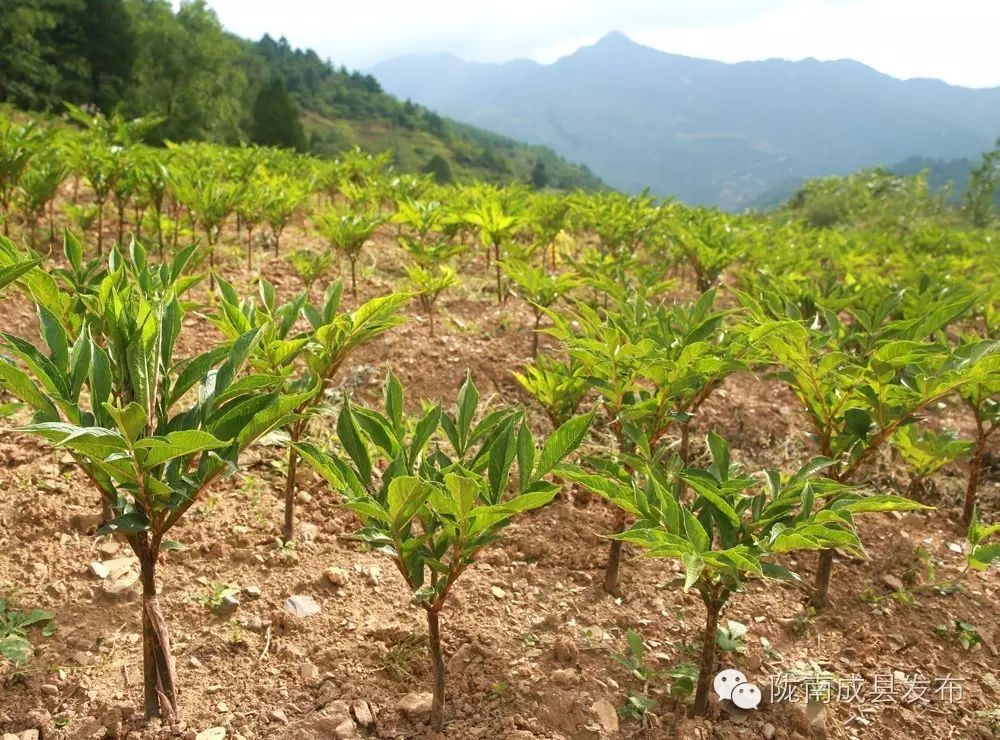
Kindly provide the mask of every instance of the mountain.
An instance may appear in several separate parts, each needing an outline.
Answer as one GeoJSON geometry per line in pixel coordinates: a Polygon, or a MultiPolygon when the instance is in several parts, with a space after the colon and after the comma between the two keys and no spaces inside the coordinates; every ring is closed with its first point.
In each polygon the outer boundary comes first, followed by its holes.
{"type": "Polygon", "coordinates": [[[611,186],[634,192],[649,187],[654,193],[730,208],[742,208],[770,188],[792,179],[846,173],[868,166],[898,162],[914,155],[939,159],[977,158],[1000,134],[1000,89],[967,89],[928,79],[898,80],[855,61],[772,60],[732,64],[671,54],[637,44],[620,33],[614,33],[549,65],[521,60],[500,64],[469,63],[450,55],[410,56],[383,62],[368,70],[388,92],[428,106],[458,120],[531,143],[548,146],[571,160],[583,162],[611,186]]]}

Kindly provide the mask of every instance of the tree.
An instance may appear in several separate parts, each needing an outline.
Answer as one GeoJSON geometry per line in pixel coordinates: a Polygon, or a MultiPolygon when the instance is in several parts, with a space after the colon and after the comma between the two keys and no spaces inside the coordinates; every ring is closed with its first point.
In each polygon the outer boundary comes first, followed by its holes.
{"type": "Polygon", "coordinates": [[[984,153],[979,166],[973,169],[965,196],[965,206],[974,225],[981,227],[987,226],[995,217],[996,213],[995,196],[1000,184],[1000,138],[998,138],[993,150],[984,153]]]}
{"type": "Polygon", "coordinates": [[[272,75],[271,80],[261,88],[256,97],[252,114],[253,118],[251,132],[252,139],[255,143],[267,146],[273,146],[301,151],[305,150],[305,137],[298,109],[288,93],[284,80],[279,75],[272,75]]]}
{"type": "Polygon", "coordinates": [[[531,183],[535,189],[540,190],[548,186],[549,182],[549,178],[545,164],[541,160],[537,160],[534,166],[531,175],[531,183]]]}
{"type": "Polygon", "coordinates": [[[432,175],[435,181],[439,184],[448,184],[453,182],[453,176],[450,165],[446,159],[440,155],[436,154],[431,157],[423,168],[423,172],[432,175]]]}

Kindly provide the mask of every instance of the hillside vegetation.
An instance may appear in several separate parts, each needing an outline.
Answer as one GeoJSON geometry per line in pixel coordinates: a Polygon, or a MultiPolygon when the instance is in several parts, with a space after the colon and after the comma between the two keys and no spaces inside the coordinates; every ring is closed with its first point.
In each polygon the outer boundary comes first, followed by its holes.
{"type": "Polygon", "coordinates": [[[584,167],[574,166],[544,147],[526,147],[506,138],[447,120],[426,108],[387,95],[372,76],[334,66],[310,50],[300,50],[266,36],[254,43],[225,32],[204,0],[182,3],[175,12],[169,0],[27,0],[0,5],[0,101],[22,109],[65,113],[64,102],[108,112],[119,110],[128,117],[151,116],[159,120],[147,133],[148,142],[201,140],[227,144],[252,143],[282,146],[329,156],[358,147],[370,152],[393,151],[398,169],[413,172],[430,171],[441,181],[457,178],[501,183],[519,180],[541,187],[597,189],[603,185],[584,167]]]}

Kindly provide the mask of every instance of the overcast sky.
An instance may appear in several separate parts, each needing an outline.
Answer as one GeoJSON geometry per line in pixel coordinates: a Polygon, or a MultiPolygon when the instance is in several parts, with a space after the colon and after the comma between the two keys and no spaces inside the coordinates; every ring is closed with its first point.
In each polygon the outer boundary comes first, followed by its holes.
{"type": "Polygon", "coordinates": [[[853,58],[896,77],[936,77],[954,84],[982,87],[1000,85],[1000,0],[725,0],[385,0],[338,2],[327,0],[208,0],[227,29],[256,39],[266,32],[276,37],[284,35],[293,45],[312,48],[335,63],[362,69],[382,60],[406,54],[449,52],[471,61],[504,61],[521,57],[549,63],[615,29],[641,43],[671,52],[726,61],[815,57],[821,59],[853,58]]]}

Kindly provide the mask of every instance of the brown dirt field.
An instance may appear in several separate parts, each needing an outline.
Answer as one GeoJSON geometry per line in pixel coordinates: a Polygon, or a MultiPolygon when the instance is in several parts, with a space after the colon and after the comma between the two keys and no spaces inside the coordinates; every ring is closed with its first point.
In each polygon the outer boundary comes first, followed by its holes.
{"type": "MultiPolygon", "coordinates": [[[[356,522],[309,473],[301,473],[300,544],[292,557],[275,546],[281,521],[282,452],[264,445],[247,453],[241,473],[218,484],[172,533],[187,549],[166,554],[159,571],[178,672],[182,718],[173,726],[141,721],[141,626],[136,586],[108,596],[89,563],[126,556],[125,543],[87,534],[87,518],[96,513],[96,498],[76,471],[32,437],[6,433],[0,439],[0,593],[54,612],[58,631],[51,639],[35,635],[36,657],[27,670],[16,674],[0,663],[0,732],[38,730],[43,738],[194,738],[209,727],[225,727],[228,738],[433,737],[423,720],[407,718],[396,706],[404,694],[430,689],[430,669],[422,641],[426,626],[387,559],[362,551],[347,538],[356,522]],[[240,605],[231,619],[217,616],[197,601],[217,582],[241,588],[240,605]],[[322,609],[304,620],[284,615],[280,605],[292,594],[309,595],[322,609]],[[349,735],[339,719],[367,701],[375,721],[349,735]]],[[[642,722],[621,718],[616,731],[601,709],[621,706],[640,685],[610,655],[625,652],[625,630],[636,629],[646,638],[650,662],[662,669],[689,659],[705,611],[696,596],[666,585],[679,571],[670,561],[630,560],[623,568],[623,598],[606,596],[599,585],[613,513],[603,502],[569,488],[548,508],[515,522],[462,579],[441,619],[448,666],[447,739],[739,738],[993,738],[984,712],[1000,710],[1000,623],[997,619],[1000,571],[965,575],[960,593],[919,592],[911,605],[889,597],[894,578],[910,586],[925,577],[917,548],[930,552],[941,578],[956,578],[965,562],[953,547],[964,540],[956,521],[966,471],[956,464],[937,477],[934,513],[870,517],[862,527],[870,559],[838,558],[829,609],[806,617],[801,591],[754,582],[722,614],[748,626],[746,655],[721,654],[720,667],[738,667],[762,687],[781,670],[819,668],[841,675],[860,674],[870,686],[876,674],[964,678],[962,701],[831,703],[814,719],[803,702],[762,705],[756,712],[726,711],[717,705],[708,721],[689,721],[656,681],[646,691],[659,703],[642,722]],[[934,630],[957,619],[977,625],[983,644],[970,651],[934,630]]],[[[480,264],[476,275],[442,299],[438,337],[430,338],[420,315],[351,357],[337,380],[367,402],[377,403],[386,366],[401,377],[412,410],[424,399],[451,401],[469,368],[482,393],[526,402],[509,372],[530,359],[532,314],[517,298],[498,308],[480,264]]],[[[711,425],[730,440],[736,457],[752,469],[798,466],[811,455],[795,400],[774,380],[735,376],[716,394],[697,420],[697,439],[711,425]]],[[[365,250],[360,299],[388,291],[399,279],[399,257],[386,232],[365,250]]],[[[907,476],[887,452],[865,471],[864,480],[880,490],[906,490],[907,476]]],[[[33,337],[35,323],[27,302],[15,295],[2,302],[3,330],[33,337]]],[[[1000,481],[995,468],[985,474],[980,490],[985,520],[1000,519],[1000,481]]],[[[258,261],[283,296],[298,288],[286,262],[259,254],[258,261]]],[[[192,352],[214,333],[201,311],[187,325],[181,350],[192,352]]],[[[948,405],[932,410],[940,425],[969,431],[962,409],[948,405]]],[[[225,274],[247,291],[252,280],[234,247],[225,274]]],[[[285,252],[304,241],[297,228],[282,240],[285,252]]],[[[811,578],[815,556],[790,561],[811,578]]],[[[320,420],[313,435],[326,436],[320,420]]]]}

